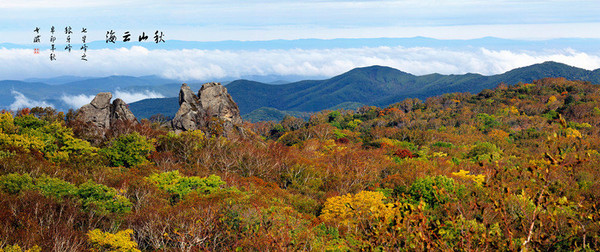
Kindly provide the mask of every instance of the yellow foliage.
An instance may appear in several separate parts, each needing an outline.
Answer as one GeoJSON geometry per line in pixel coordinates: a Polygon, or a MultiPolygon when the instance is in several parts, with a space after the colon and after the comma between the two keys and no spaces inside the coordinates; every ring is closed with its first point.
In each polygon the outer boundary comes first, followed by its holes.
{"type": "Polygon", "coordinates": [[[14,119],[11,113],[1,113],[0,116],[0,132],[11,133],[12,133],[16,132],[17,128],[14,124],[14,119]]]}
{"type": "Polygon", "coordinates": [[[120,231],[115,234],[104,232],[98,229],[87,232],[88,240],[92,246],[91,251],[98,252],[102,251],[117,252],[141,252],[137,248],[138,244],[134,241],[131,240],[131,235],[134,232],[130,229],[120,231]]]}
{"type": "Polygon", "coordinates": [[[41,250],[41,248],[36,245],[29,249],[25,250],[24,250],[18,245],[16,244],[11,246],[9,245],[3,248],[0,248],[0,252],[40,252],[41,250]]]}
{"type": "Polygon", "coordinates": [[[194,130],[192,131],[186,131],[181,133],[180,136],[181,137],[189,139],[194,141],[197,143],[191,148],[194,150],[198,150],[202,148],[204,146],[203,145],[202,141],[206,139],[206,137],[204,133],[200,130],[194,130]]]}
{"type": "Polygon", "coordinates": [[[500,110],[498,111],[498,115],[502,115],[505,116],[513,114],[511,115],[518,115],[520,113],[518,109],[514,106],[507,106],[509,107],[504,107],[500,110]]]}
{"type": "Polygon", "coordinates": [[[444,157],[448,156],[448,154],[443,152],[434,152],[433,155],[433,157],[444,157]]]}
{"type": "Polygon", "coordinates": [[[0,146],[4,145],[16,147],[20,147],[24,149],[35,149],[39,150],[43,149],[45,145],[44,141],[32,136],[27,135],[7,134],[0,132],[0,146]]]}
{"type": "Polygon", "coordinates": [[[471,175],[469,171],[466,171],[461,169],[459,172],[455,172],[451,174],[462,179],[470,180],[474,181],[477,185],[482,185],[485,180],[485,175],[482,174],[478,175],[471,175]]]}
{"type": "Polygon", "coordinates": [[[374,143],[377,143],[383,146],[384,145],[392,146],[396,146],[400,144],[401,142],[399,140],[386,138],[385,136],[374,141],[374,143]]]}
{"type": "Polygon", "coordinates": [[[581,138],[582,138],[582,134],[577,130],[572,128],[567,128],[566,127],[565,132],[566,137],[581,138]]]}
{"type": "Polygon", "coordinates": [[[509,137],[509,133],[506,132],[502,130],[498,129],[492,129],[489,134],[490,136],[496,138],[494,139],[502,140],[507,139],[509,137]]]}
{"type": "Polygon", "coordinates": [[[69,153],[67,152],[62,151],[59,151],[55,152],[49,152],[45,155],[47,159],[51,161],[56,163],[59,162],[67,161],[69,158],[69,153]]]}
{"type": "Polygon", "coordinates": [[[323,142],[321,148],[321,153],[319,154],[328,154],[332,153],[346,149],[346,147],[341,145],[336,144],[334,140],[332,139],[328,139],[323,142]]]}
{"type": "Polygon", "coordinates": [[[362,221],[380,221],[385,223],[393,218],[394,213],[393,208],[393,204],[387,204],[384,202],[385,198],[384,194],[380,192],[362,191],[354,195],[350,194],[328,198],[325,204],[321,215],[321,219],[327,222],[335,222],[350,226],[355,225],[362,221]]]}
{"type": "Polygon", "coordinates": [[[554,96],[550,96],[548,100],[547,104],[551,104],[557,101],[557,98],[554,96]]]}

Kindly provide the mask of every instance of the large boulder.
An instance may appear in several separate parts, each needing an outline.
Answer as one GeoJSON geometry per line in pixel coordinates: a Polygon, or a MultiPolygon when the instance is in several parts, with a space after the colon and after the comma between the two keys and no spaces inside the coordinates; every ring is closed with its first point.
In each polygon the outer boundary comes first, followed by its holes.
{"type": "Polygon", "coordinates": [[[77,111],[76,119],[84,123],[88,123],[92,126],[100,130],[105,130],[110,129],[113,124],[120,122],[128,122],[137,123],[137,120],[124,101],[118,98],[114,100],[111,105],[110,101],[112,98],[112,94],[108,92],[103,92],[96,95],[96,96],[90,103],[83,106],[77,111]]]}
{"type": "Polygon", "coordinates": [[[171,122],[172,128],[177,131],[190,131],[195,130],[199,128],[197,124],[197,118],[200,117],[201,110],[199,109],[200,105],[198,98],[189,87],[185,82],[181,87],[179,94],[179,109],[171,122]]]}
{"type": "Polygon", "coordinates": [[[196,96],[191,90],[188,85],[184,83],[180,89],[179,98],[179,102],[180,108],[171,122],[172,128],[176,131],[187,131],[201,129],[206,132],[210,131],[211,127],[221,126],[225,135],[229,134],[232,130],[240,125],[242,121],[238,107],[231,97],[228,93],[226,88],[219,83],[205,83],[196,96]]]}
{"type": "Polygon", "coordinates": [[[129,106],[122,100],[118,98],[113,101],[111,109],[110,118],[110,123],[114,123],[118,121],[128,121],[137,122],[137,119],[136,119],[134,114],[129,110],[129,106]]]}
{"type": "Polygon", "coordinates": [[[202,86],[198,94],[201,105],[208,117],[214,117],[236,125],[241,124],[242,120],[239,108],[228,93],[226,88],[219,83],[213,83],[207,83],[202,86]]]}
{"type": "Polygon", "coordinates": [[[110,127],[110,123],[111,105],[110,101],[112,98],[112,94],[108,92],[103,92],[96,95],[96,96],[90,103],[85,105],[80,108],[77,114],[77,119],[85,123],[91,123],[92,126],[103,129],[110,127]]]}

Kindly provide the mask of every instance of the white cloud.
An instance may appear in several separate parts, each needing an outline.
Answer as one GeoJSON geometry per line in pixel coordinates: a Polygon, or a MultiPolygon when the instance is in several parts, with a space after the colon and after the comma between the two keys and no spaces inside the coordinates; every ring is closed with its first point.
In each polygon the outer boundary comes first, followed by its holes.
{"type": "Polygon", "coordinates": [[[15,100],[10,106],[9,105],[10,110],[16,111],[23,108],[44,107],[53,107],[53,105],[49,103],[47,103],[43,101],[36,101],[28,98],[24,95],[21,93],[14,90],[11,91],[11,92],[15,100]]]}
{"type": "Polygon", "coordinates": [[[82,106],[91,102],[95,96],[93,95],[86,95],[82,94],[78,95],[68,95],[64,94],[61,96],[61,100],[72,108],[76,109],[82,107],[82,106]]]}
{"type": "Polygon", "coordinates": [[[145,99],[154,98],[162,98],[166,97],[159,93],[147,90],[140,92],[134,92],[122,91],[117,89],[114,93],[113,98],[119,98],[123,100],[123,101],[127,103],[131,103],[145,99]]]}
{"type": "MultiPolygon", "coordinates": [[[[164,98],[165,96],[159,93],[149,90],[145,90],[140,92],[136,92],[124,91],[118,89],[113,92],[113,100],[117,98],[121,99],[127,103],[131,103],[145,99],[154,98],[164,98]]],[[[78,109],[84,105],[89,103],[94,99],[95,95],[87,95],[83,94],[75,95],[69,95],[63,94],[60,99],[71,108],[78,109]]]]}
{"type": "MultiPolygon", "coordinates": [[[[339,49],[243,50],[207,50],[193,49],[171,50],[150,50],[135,46],[130,48],[88,50],[88,62],[81,61],[78,53],[68,53],[57,51],[57,60],[51,62],[47,57],[49,51],[42,51],[40,55],[34,55],[31,50],[21,49],[0,49],[0,60],[3,64],[0,74],[5,79],[21,79],[33,77],[50,77],[64,75],[93,76],[126,75],[140,76],[145,75],[155,75],[187,81],[192,80],[210,81],[221,78],[235,78],[248,75],[283,75],[332,76],[340,74],[353,68],[374,65],[390,66],[417,75],[436,73],[447,74],[480,73],[485,75],[498,74],[512,69],[546,61],[555,61],[590,70],[600,68],[600,55],[582,52],[567,48],[547,51],[524,51],[494,50],[483,48],[461,49],[414,47],[374,47],[339,49]]],[[[140,97],[159,97],[160,94],[143,92],[135,94],[123,94],[130,102],[140,97]]]]}

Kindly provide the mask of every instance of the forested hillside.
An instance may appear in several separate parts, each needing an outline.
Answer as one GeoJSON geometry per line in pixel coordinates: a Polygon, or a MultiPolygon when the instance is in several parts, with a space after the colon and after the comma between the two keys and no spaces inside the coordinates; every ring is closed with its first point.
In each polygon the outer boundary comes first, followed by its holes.
{"type": "MultiPolygon", "coordinates": [[[[342,107],[352,104],[363,104],[384,107],[408,98],[418,98],[423,100],[433,96],[456,92],[464,92],[477,93],[485,89],[495,88],[500,82],[510,85],[521,83],[529,83],[535,80],[548,77],[563,77],[569,80],[589,81],[593,84],[600,84],[600,69],[591,71],[551,61],[514,69],[501,74],[488,76],[470,73],[458,75],[432,74],[417,76],[393,68],[382,66],[372,66],[353,69],[340,75],[324,80],[307,80],[279,85],[275,85],[247,80],[236,80],[226,85],[228,91],[237,103],[244,118],[251,121],[268,120],[278,121],[282,119],[281,113],[295,116],[300,112],[314,112],[337,107],[342,107]]],[[[131,104],[131,111],[140,118],[148,118],[159,113],[171,118],[177,110],[177,97],[137,101],[131,104]]]]}
{"type": "Polygon", "coordinates": [[[75,120],[72,113],[65,115],[48,108],[35,108],[0,114],[0,247],[7,251],[233,251],[313,250],[318,251],[449,251],[507,251],[524,250],[557,251],[592,251],[600,248],[600,88],[587,82],[548,77],[528,84],[503,85],[474,94],[453,92],[424,100],[406,99],[383,108],[365,106],[355,110],[320,111],[306,120],[289,116],[278,122],[244,123],[244,135],[223,137],[219,128],[175,133],[145,119],[138,124],[120,124],[106,132],[97,132],[75,120]]]}

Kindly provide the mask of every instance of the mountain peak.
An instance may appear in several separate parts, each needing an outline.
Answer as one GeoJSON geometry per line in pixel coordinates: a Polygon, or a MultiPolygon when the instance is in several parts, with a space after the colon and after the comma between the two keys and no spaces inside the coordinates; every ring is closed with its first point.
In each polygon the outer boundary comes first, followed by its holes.
{"type": "MultiPolygon", "coordinates": [[[[517,72],[534,71],[547,73],[551,75],[563,75],[569,72],[576,72],[576,74],[585,74],[588,70],[572,66],[566,64],[553,61],[544,61],[546,62],[531,65],[514,69],[506,73],[517,72]]],[[[550,77],[556,77],[554,76],[547,76],[550,77]]]]}
{"type": "Polygon", "coordinates": [[[561,67],[569,67],[576,68],[574,67],[563,63],[552,61],[545,61],[545,62],[537,64],[532,65],[532,66],[536,66],[536,65],[540,66],[544,66],[561,67]]]}
{"type": "Polygon", "coordinates": [[[341,75],[346,75],[355,74],[359,73],[372,75],[375,74],[389,74],[400,75],[415,76],[413,75],[391,67],[376,65],[371,65],[373,66],[361,67],[355,68],[341,75]]]}

